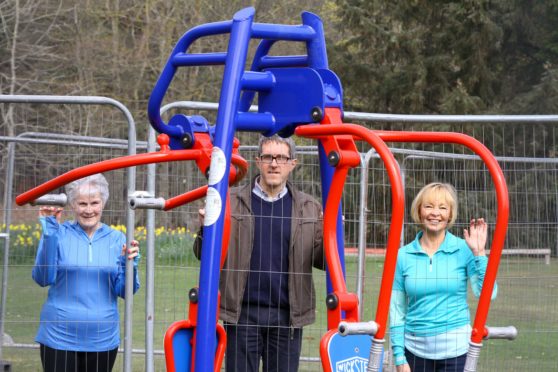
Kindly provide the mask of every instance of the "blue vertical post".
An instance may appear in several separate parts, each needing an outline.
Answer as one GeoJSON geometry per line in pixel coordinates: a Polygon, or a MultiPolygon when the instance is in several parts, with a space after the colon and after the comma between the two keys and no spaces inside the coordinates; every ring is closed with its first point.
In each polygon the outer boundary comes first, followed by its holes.
{"type": "Polygon", "coordinates": [[[231,30],[217,117],[214,144],[209,175],[209,186],[206,199],[206,214],[204,224],[204,237],[202,248],[196,341],[195,362],[195,372],[204,372],[213,370],[215,361],[216,333],[216,318],[222,238],[226,200],[228,188],[228,179],[235,127],[235,118],[237,114],[241,87],[240,83],[244,69],[254,15],[254,8],[245,8],[234,15],[231,30]]]}
{"type": "MultiPolygon", "coordinates": [[[[302,15],[303,24],[307,25],[314,29],[316,33],[316,37],[307,42],[308,63],[309,67],[316,69],[328,69],[328,62],[323,25],[321,19],[314,14],[305,11],[302,15]]],[[[334,170],[330,165],[328,161],[322,145],[318,143],[319,153],[320,171],[322,187],[322,202],[325,207],[333,176],[334,170]]],[[[344,276],[345,274],[344,249],[344,233],[342,221],[342,206],[340,202],[337,223],[337,242],[340,261],[344,276]]],[[[332,286],[329,274],[328,273],[326,284],[328,293],[332,292],[332,286]]]]}
{"type": "Polygon", "coordinates": [[[302,12],[302,20],[303,24],[308,26],[314,30],[316,34],[313,38],[306,42],[308,58],[308,67],[315,69],[328,69],[328,62],[323,25],[321,19],[315,14],[308,12],[302,12]]]}

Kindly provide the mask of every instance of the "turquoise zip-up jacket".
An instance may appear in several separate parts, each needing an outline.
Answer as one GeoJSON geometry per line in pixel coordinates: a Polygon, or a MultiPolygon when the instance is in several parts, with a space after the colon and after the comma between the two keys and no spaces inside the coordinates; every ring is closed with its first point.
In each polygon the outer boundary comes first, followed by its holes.
{"type": "MultiPolygon", "coordinates": [[[[32,273],[33,280],[42,287],[50,286],[47,299],[42,308],[36,341],[53,349],[91,352],[112,350],[120,344],[120,327],[116,296],[125,297],[125,275],[126,257],[121,255],[122,248],[126,241],[124,234],[102,223],[91,239],[77,222],[66,222],[59,224],[54,216],[40,218],[43,231],[32,273]]],[[[134,261],[134,294],[140,286],[137,270],[137,261],[134,261]]]]}
{"type": "MultiPolygon", "coordinates": [[[[405,335],[412,336],[415,341],[423,339],[427,343],[438,337],[441,341],[447,333],[470,325],[470,313],[467,301],[467,284],[469,280],[474,294],[478,299],[482,288],[488,260],[486,256],[474,256],[464,240],[447,231],[443,242],[431,259],[419,244],[423,233],[419,232],[414,241],[399,250],[393,286],[390,313],[390,337],[396,365],[407,363],[404,355],[405,335]]],[[[437,359],[435,355],[445,355],[450,358],[461,355],[448,355],[446,348],[455,349],[455,343],[449,345],[442,342],[432,352],[432,357],[426,359],[437,359]]],[[[467,345],[470,334],[458,332],[450,337],[458,337],[457,344],[467,345]]],[[[497,288],[495,284],[492,298],[496,298],[497,288]]]]}

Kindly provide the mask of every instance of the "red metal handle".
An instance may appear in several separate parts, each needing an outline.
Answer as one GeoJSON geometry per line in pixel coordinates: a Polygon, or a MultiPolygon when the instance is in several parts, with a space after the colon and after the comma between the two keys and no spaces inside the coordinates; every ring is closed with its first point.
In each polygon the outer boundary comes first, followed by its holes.
{"type": "MultiPolygon", "coordinates": [[[[26,204],[75,180],[95,174],[134,166],[165,162],[191,160],[195,160],[199,163],[210,163],[206,159],[210,153],[207,149],[203,150],[199,148],[184,150],[170,150],[168,146],[168,137],[165,135],[160,135],[158,139],[161,147],[161,151],[142,154],[131,155],[99,162],[74,169],[21,194],[16,197],[16,202],[19,206],[26,204]]],[[[207,185],[196,189],[172,198],[166,200],[164,210],[169,210],[201,198],[207,193],[207,185]]],[[[232,154],[231,163],[236,166],[231,168],[230,175],[230,182],[233,184],[238,182],[246,175],[248,167],[248,162],[238,154],[232,154]]]]}
{"type": "MultiPolygon", "coordinates": [[[[208,187],[209,186],[205,185],[177,196],[167,199],[163,210],[167,211],[202,198],[206,195],[208,187]]],[[[236,165],[236,168],[231,167],[230,176],[230,184],[232,185],[238,182],[246,175],[248,167],[248,162],[239,155],[233,154],[231,160],[232,164],[236,165]]]]}
{"type": "Polygon", "coordinates": [[[54,190],[78,179],[95,174],[127,167],[156,163],[176,161],[193,160],[197,159],[201,154],[201,150],[182,150],[166,151],[162,151],[143,154],[131,155],[107,160],[77,168],[67,172],[28,191],[23,193],[16,197],[16,203],[21,206],[30,202],[54,190]]]}
{"type": "Polygon", "coordinates": [[[167,211],[183,205],[202,198],[206,195],[208,187],[207,184],[203,186],[187,192],[183,194],[170,198],[165,201],[165,205],[163,209],[165,211],[167,211]]]}
{"type": "Polygon", "coordinates": [[[324,248],[326,257],[327,265],[331,280],[333,291],[343,293],[347,292],[345,279],[342,271],[337,244],[337,239],[336,234],[338,210],[348,169],[346,167],[336,168],[333,176],[329,191],[324,214],[323,229],[324,248]]]}
{"type": "MultiPolygon", "coordinates": [[[[376,150],[385,165],[392,188],[392,208],[391,227],[389,232],[386,250],[386,254],[376,314],[376,323],[380,326],[375,336],[376,339],[383,339],[386,329],[386,325],[389,312],[391,293],[398,251],[404,216],[404,196],[403,185],[398,164],[388,147],[376,133],[364,127],[352,124],[332,124],[330,125],[308,125],[299,127],[294,131],[297,135],[306,137],[319,138],[326,136],[336,135],[349,134],[366,141],[376,150]]],[[[326,256],[330,253],[326,249],[326,256]]],[[[324,222],[324,234],[325,232],[325,220],[324,222]]],[[[344,280],[342,277],[338,280],[344,280]]]]}

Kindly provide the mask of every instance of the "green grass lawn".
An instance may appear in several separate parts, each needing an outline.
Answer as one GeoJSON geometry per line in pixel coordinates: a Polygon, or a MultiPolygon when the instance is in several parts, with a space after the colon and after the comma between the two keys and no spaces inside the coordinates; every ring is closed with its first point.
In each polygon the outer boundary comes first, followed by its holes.
{"type": "MultiPolygon", "coordinates": [[[[499,286],[498,298],[492,303],[488,324],[494,326],[515,325],[520,332],[516,341],[492,340],[484,342],[478,371],[558,371],[558,363],[558,260],[553,260],[550,265],[545,265],[543,259],[516,259],[502,260],[497,281],[499,286]]],[[[158,258],[155,276],[155,349],[162,350],[164,332],[173,321],[187,318],[187,292],[197,281],[199,264],[188,254],[171,259],[158,258]]],[[[18,344],[32,344],[37,328],[41,306],[46,297],[47,290],[38,286],[31,280],[31,264],[14,264],[9,267],[9,288],[6,311],[5,331],[18,344]]],[[[323,272],[315,271],[315,279],[318,295],[317,304],[317,323],[305,328],[302,354],[306,357],[319,357],[318,344],[326,329],[325,278],[323,272]]],[[[364,306],[364,320],[373,319],[382,267],[382,259],[367,259],[364,306]]],[[[39,353],[37,349],[8,348],[3,348],[3,358],[11,362],[13,371],[40,371],[39,353]]],[[[145,325],[145,291],[141,289],[134,298],[133,341],[134,348],[145,349],[145,325]]],[[[347,258],[347,286],[350,291],[355,291],[356,262],[354,258],[347,258]]],[[[141,354],[133,354],[133,371],[143,371],[145,357],[141,354]]],[[[322,367],[317,363],[301,363],[301,371],[319,371],[322,367]]],[[[156,371],[165,371],[163,356],[155,356],[156,371]]],[[[140,268],[142,285],[146,284],[144,262],[140,268]]],[[[115,371],[122,371],[122,355],[117,360],[115,371]]],[[[120,301],[122,317],[123,301],[120,301]]]]}

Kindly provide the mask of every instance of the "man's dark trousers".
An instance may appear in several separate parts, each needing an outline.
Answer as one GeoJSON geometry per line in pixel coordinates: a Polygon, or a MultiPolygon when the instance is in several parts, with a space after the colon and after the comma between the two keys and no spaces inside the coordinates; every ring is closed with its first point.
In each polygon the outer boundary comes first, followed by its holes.
{"type": "Polygon", "coordinates": [[[280,309],[267,307],[263,308],[253,305],[243,304],[238,324],[225,323],[225,328],[227,335],[227,346],[225,360],[227,372],[258,372],[260,359],[263,359],[263,372],[294,372],[298,370],[301,349],[302,335],[302,328],[294,328],[290,326],[288,309],[280,309]]]}

